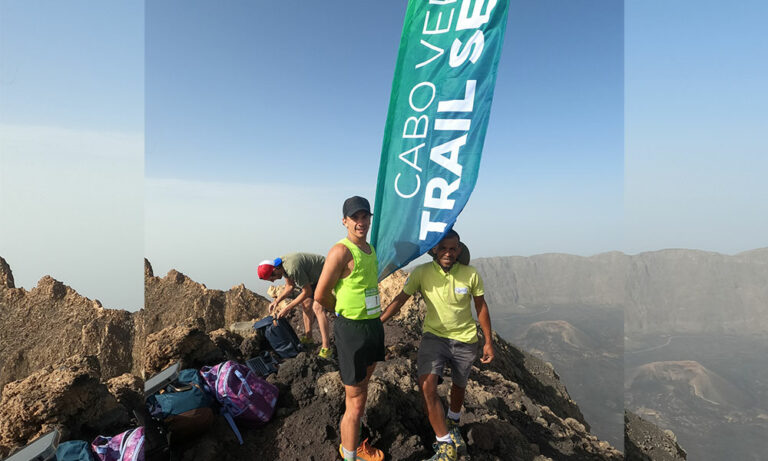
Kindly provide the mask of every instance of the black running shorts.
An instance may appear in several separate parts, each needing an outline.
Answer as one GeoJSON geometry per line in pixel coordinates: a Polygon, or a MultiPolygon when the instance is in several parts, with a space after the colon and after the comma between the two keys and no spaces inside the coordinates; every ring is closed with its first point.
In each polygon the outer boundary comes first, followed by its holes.
{"type": "Polygon", "coordinates": [[[353,320],[338,316],[334,322],[334,335],[341,378],[344,385],[355,385],[364,380],[368,367],[378,361],[383,361],[385,357],[384,336],[384,331],[382,323],[379,318],[359,320],[353,320]]]}

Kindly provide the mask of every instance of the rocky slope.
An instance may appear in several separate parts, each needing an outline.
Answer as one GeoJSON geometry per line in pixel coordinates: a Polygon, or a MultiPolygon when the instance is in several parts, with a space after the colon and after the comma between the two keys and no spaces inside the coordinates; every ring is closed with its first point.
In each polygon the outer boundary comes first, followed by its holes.
{"type": "Polygon", "coordinates": [[[0,396],[6,383],[26,377],[45,366],[55,366],[72,355],[95,356],[100,363],[100,376],[105,380],[130,372],[141,377],[148,337],[165,328],[182,324],[186,321],[194,322],[205,333],[220,329],[237,321],[263,317],[268,309],[268,300],[240,285],[227,291],[210,290],[175,270],[170,271],[165,277],[154,277],[150,263],[145,260],[145,307],[137,312],[104,308],[99,302],[85,297],[63,283],[48,276],[43,277],[34,289],[15,288],[11,266],[0,256],[0,367],[0,396]]]}
{"type": "Polygon", "coordinates": [[[27,377],[7,384],[0,403],[0,458],[6,456],[14,448],[21,447],[50,430],[58,429],[63,441],[73,439],[92,441],[97,435],[114,435],[137,425],[131,418],[132,410],[140,409],[143,404],[143,382],[128,373],[103,382],[98,359],[94,356],[75,355],[54,366],[42,367],[27,377]]]}
{"type": "MultiPolygon", "coordinates": [[[[515,459],[520,460],[622,460],[621,453],[589,433],[589,426],[552,368],[540,360],[517,349],[496,336],[497,358],[491,365],[474,367],[469,380],[462,428],[473,460],[515,459]]],[[[343,411],[343,389],[335,363],[317,358],[315,349],[283,362],[278,373],[269,378],[281,391],[275,418],[263,427],[244,431],[245,445],[238,446],[233,433],[221,416],[205,437],[174,446],[175,453],[183,460],[237,460],[242,459],[323,460],[336,458],[339,443],[338,424],[343,411]]],[[[422,410],[416,377],[415,361],[424,311],[423,301],[415,298],[406,305],[398,316],[386,325],[387,360],[378,365],[370,384],[367,413],[362,432],[392,460],[414,460],[426,457],[434,437],[422,410]]],[[[185,366],[198,366],[226,358],[244,359],[258,353],[265,345],[257,333],[237,334],[220,330],[203,335],[204,323],[201,319],[165,329],[151,336],[147,343],[155,342],[163,347],[148,347],[144,361],[154,372],[180,359],[185,366]]],[[[399,291],[407,276],[400,271],[380,284],[384,304],[399,291]]],[[[450,378],[439,387],[444,396],[449,388],[450,378]]],[[[291,315],[296,328],[301,317],[295,310],[291,315]]]]}
{"type": "MultiPolygon", "coordinates": [[[[189,321],[197,327],[199,335],[210,341],[209,333],[235,321],[261,317],[267,308],[267,300],[240,286],[227,291],[209,290],[174,270],[164,278],[153,277],[148,261],[145,266],[147,306],[135,313],[101,307],[100,303],[80,295],[75,290],[48,276],[43,277],[33,289],[16,288],[9,264],[0,256],[0,434],[0,457],[14,447],[20,446],[53,427],[60,428],[64,441],[70,437],[90,439],[99,434],[110,435],[129,428],[131,410],[143,408],[143,374],[146,356],[152,365],[165,346],[152,338],[159,330],[189,321]],[[103,418],[92,406],[120,413],[120,419],[103,418]]],[[[210,345],[215,355],[206,355],[192,336],[187,345],[208,360],[218,357],[220,339],[210,345]]]]}
{"type": "MultiPolygon", "coordinates": [[[[692,459],[710,460],[733,459],[756,461],[765,459],[766,440],[765,436],[768,432],[768,410],[752,387],[751,379],[743,379],[744,373],[737,373],[729,379],[693,360],[669,360],[644,364],[626,369],[625,392],[625,406],[644,419],[665,428],[671,428],[692,459]]],[[[729,366],[737,370],[744,365],[735,359],[729,366]]],[[[758,384],[757,389],[765,387],[758,384]]]]}
{"type": "MultiPolygon", "coordinates": [[[[626,370],[625,388],[628,392],[627,398],[631,401],[641,394],[658,399],[667,398],[671,393],[693,399],[697,399],[720,408],[728,408],[747,409],[753,406],[755,402],[740,389],[732,383],[695,361],[689,360],[654,362],[626,370]]],[[[643,402],[649,402],[644,398],[643,402]]]]}
{"type": "Polygon", "coordinates": [[[686,452],[678,445],[675,435],[670,431],[661,429],[630,411],[625,411],[624,415],[625,425],[625,460],[630,461],[683,461],[687,459],[686,452]]]}
{"type": "Polygon", "coordinates": [[[148,337],[152,334],[169,327],[179,325],[189,320],[197,322],[202,331],[207,333],[230,325],[235,322],[263,317],[267,313],[269,302],[265,298],[247,289],[242,284],[227,291],[206,289],[205,285],[193,281],[183,274],[175,270],[170,270],[164,278],[154,276],[150,262],[145,259],[145,307],[134,314],[135,338],[133,349],[133,372],[140,375],[144,367],[143,359],[148,337]]]}
{"type": "Polygon", "coordinates": [[[28,291],[14,286],[13,275],[7,262],[0,256],[0,352],[0,396],[6,383],[26,377],[45,366],[56,365],[73,355],[92,355],[98,357],[102,378],[108,379],[130,371],[132,366],[132,355],[134,332],[134,324],[131,314],[127,311],[103,308],[99,302],[79,295],[75,290],[48,276],[43,277],[34,288],[28,291]]]}
{"type": "MultiPolygon", "coordinates": [[[[61,428],[67,438],[89,439],[97,434],[117,433],[131,425],[130,411],[141,405],[142,374],[151,375],[180,358],[185,366],[196,367],[228,359],[245,360],[266,347],[258,332],[233,332],[224,328],[234,322],[263,317],[269,301],[239,285],[228,291],[211,290],[174,270],[162,278],[154,276],[149,262],[145,262],[146,306],[137,313],[106,309],[48,276],[30,291],[15,287],[9,265],[0,257],[0,348],[1,384],[6,384],[0,404],[0,456],[53,427],[61,428]]],[[[491,365],[475,367],[470,377],[462,429],[473,459],[568,460],[623,458],[617,450],[589,433],[589,426],[552,367],[495,336],[498,357],[491,365]]],[[[339,441],[338,422],[342,414],[343,390],[335,363],[318,359],[313,350],[282,363],[279,373],[269,378],[281,389],[276,418],[264,427],[245,431],[246,445],[238,447],[226,422],[220,417],[206,437],[175,447],[182,460],[218,459],[239,459],[259,457],[302,460],[335,458],[339,441]]],[[[415,375],[415,358],[424,312],[424,304],[416,295],[387,326],[387,361],[379,365],[371,383],[364,433],[393,460],[416,460],[428,455],[433,436],[422,411],[415,375]]],[[[384,305],[399,292],[406,276],[398,271],[380,285],[384,305]]],[[[292,315],[296,327],[301,317],[297,309],[292,315]]],[[[450,378],[439,389],[446,395],[450,378]]]]}

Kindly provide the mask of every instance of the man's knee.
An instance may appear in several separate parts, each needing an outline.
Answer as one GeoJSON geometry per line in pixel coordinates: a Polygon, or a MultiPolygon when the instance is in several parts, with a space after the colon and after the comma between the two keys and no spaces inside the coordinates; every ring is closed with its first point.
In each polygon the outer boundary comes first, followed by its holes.
{"type": "Polygon", "coordinates": [[[325,312],[323,306],[319,303],[315,301],[312,304],[312,309],[316,316],[326,315],[323,313],[325,312]]]}
{"type": "Polygon", "coordinates": [[[311,312],[313,304],[313,300],[311,299],[307,299],[302,302],[302,307],[304,311],[304,312],[308,313],[311,312]]]}
{"type": "Polygon", "coordinates": [[[434,374],[427,374],[419,377],[419,386],[424,396],[430,398],[436,396],[437,388],[438,376],[434,374]]]}
{"type": "Polygon", "coordinates": [[[345,411],[349,416],[355,420],[360,420],[363,416],[365,411],[365,407],[364,403],[354,402],[348,402],[348,404],[345,411]]]}
{"type": "Polygon", "coordinates": [[[464,393],[466,389],[466,385],[462,386],[452,383],[451,390],[451,392],[459,394],[463,394],[464,393]]]}
{"type": "Polygon", "coordinates": [[[346,386],[346,397],[345,401],[346,405],[346,413],[350,416],[356,419],[361,419],[364,413],[367,396],[367,382],[365,386],[358,385],[356,386],[346,386]]]}

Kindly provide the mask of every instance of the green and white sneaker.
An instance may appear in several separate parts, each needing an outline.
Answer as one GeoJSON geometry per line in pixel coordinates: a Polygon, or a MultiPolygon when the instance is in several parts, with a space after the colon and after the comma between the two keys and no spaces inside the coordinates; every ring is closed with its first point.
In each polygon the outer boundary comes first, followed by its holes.
{"type": "Polygon", "coordinates": [[[318,353],[318,357],[325,359],[331,359],[333,355],[332,350],[328,348],[321,347],[321,348],[318,353]]]}
{"type": "Polygon", "coordinates": [[[459,428],[459,422],[451,419],[452,418],[446,418],[446,423],[449,433],[458,453],[464,456],[467,452],[467,446],[462,436],[461,432],[459,428]]]}
{"type": "Polygon", "coordinates": [[[453,442],[437,442],[433,444],[433,449],[435,450],[435,454],[430,458],[423,461],[456,461],[458,458],[456,447],[453,442]]]}

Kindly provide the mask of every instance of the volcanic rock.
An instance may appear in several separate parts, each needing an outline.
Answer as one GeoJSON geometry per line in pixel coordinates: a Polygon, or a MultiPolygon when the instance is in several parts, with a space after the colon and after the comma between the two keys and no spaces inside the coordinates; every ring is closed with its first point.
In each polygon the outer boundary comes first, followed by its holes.
{"type": "Polygon", "coordinates": [[[146,341],[143,353],[144,377],[148,378],[180,360],[183,368],[198,368],[204,365],[212,365],[226,360],[226,353],[216,346],[210,336],[197,326],[182,326],[170,327],[149,335],[146,341]]]}
{"type": "MultiPolygon", "coordinates": [[[[285,285],[270,285],[267,290],[267,294],[270,298],[275,299],[281,294],[285,287],[285,285]]],[[[302,291],[295,287],[288,295],[284,301],[289,301],[296,298],[302,291]]]]}
{"type": "Polygon", "coordinates": [[[225,292],[220,290],[209,290],[203,284],[197,283],[178,271],[172,270],[164,277],[155,277],[150,263],[145,259],[145,307],[134,314],[135,330],[135,340],[133,346],[133,370],[136,375],[147,369],[152,369],[156,364],[147,368],[144,363],[146,341],[151,334],[197,319],[201,331],[206,333],[226,327],[235,322],[262,318],[267,313],[269,302],[263,297],[239,285],[225,292]]]}
{"type": "Polygon", "coordinates": [[[664,431],[655,425],[643,419],[630,411],[625,410],[624,416],[625,424],[625,460],[630,461],[683,461],[687,459],[687,454],[678,444],[674,435],[671,431],[664,431]]]}
{"type": "Polygon", "coordinates": [[[14,287],[12,275],[6,262],[0,257],[0,352],[0,393],[6,383],[29,376],[37,370],[50,365],[56,365],[72,355],[95,355],[101,365],[101,375],[104,380],[130,371],[132,366],[133,332],[133,321],[129,312],[122,310],[104,309],[98,301],[83,297],[71,288],[49,276],[43,277],[31,291],[14,287]]]}
{"type": "MultiPolygon", "coordinates": [[[[6,449],[23,444],[54,426],[65,432],[64,440],[75,437],[89,440],[98,433],[109,436],[127,428],[128,412],[122,405],[136,407],[142,382],[124,373],[130,370],[149,376],[180,360],[184,368],[215,364],[229,358],[247,359],[263,350],[266,344],[257,331],[244,336],[223,329],[235,322],[264,317],[269,301],[239,285],[228,291],[210,290],[173,269],[163,278],[155,277],[148,260],[145,264],[145,308],[132,316],[105,309],[51,278],[44,278],[32,292],[14,288],[7,282],[0,286],[2,370],[28,379],[7,385],[0,408],[0,445],[6,449]],[[95,357],[64,362],[65,354],[87,349],[84,344],[106,356],[100,371],[95,357]],[[47,328],[36,332],[21,320],[26,317],[47,328]],[[33,374],[39,364],[66,363],[61,368],[50,367],[33,374]],[[114,365],[127,353],[122,369],[114,365]],[[32,335],[34,340],[26,341],[24,335],[32,335]]],[[[511,459],[536,460],[620,460],[621,453],[589,433],[589,426],[552,367],[494,335],[496,358],[490,365],[477,364],[470,374],[461,428],[473,460],[511,459]]],[[[281,362],[279,372],[267,378],[281,391],[274,420],[258,428],[242,428],[245,444],[240,446],[226,421],[220,416],[207,435],[175,447],[182,460],[238,460],[242,459],[319,460],[336,459],[339,441],[338,425],[343,411],[343,388],[335,361],[320,359],[312,349],[281,362]]],[[[417,384],[416,358],[425,308],[423,301],[416,295],[385,325],[387,360],[378,364],[370,383],[363,433],[392,460],[414,460],[429,457],[434,436],[424,413],[417,384]]],[[[383,306],[401,290],[407,275],[399,271],[380,284],[383,306]]],[[[295,328],[300,330],[301,312],[297,309],[288,316],[295,328]]],[[[448,372],[438,391],[446,399],[451,380],[448,372]]]]}
{"type": "Polygon", "coordinates": [[[7,288],[15,288],[12,272],[10,267],[4,258],[0,257],[0,287],[7,288]]]}
{"type": "Polygon", "coordinates": [[[254,330],[244,337],[240,345],[240,351],[241,355],[245,360],[257,356],[263,351],[268,349],[269,347],[268,343],[264,335],[264,330],[254,330]]]}
{"type": "MultiPolygon", "coordinates": [[[[515,459],[528,460],[622,460],[622,453],[589,433],[589,426],[552,368],[540,360],[519,350],[494,334],[497,358],[489,365],[476,364],[470,375],[462,420],[462,432],[473,460],[515,459]]],[[[335,362],[318,358],[314,349],[282,362],[278,373],[267,378],[279,388],[280,395],[274,420],[262,427],[243,431],[245,445],[239,446],[223,417],[218,419],[209,434],[178,448],[182,460],[233,460],[257,458],[288,460],[324,460],[337,458],[340,441],[338,427],[343,411],[344,390],[335,362]]],[[[363,420],[363,436],[393,460],[415,460],[429,457],[434,436],[423,410],[417,383],[416,356],[425,306],[419,298],[385,325],[387,353],[386,361],[378,364],[370,382],[366,415],[363,420]]],[[[399,292],[406,277],[400,272],[382,282],[380,289],[384,304],[399,292]]],[[[445,399],[450,389],[450,372],[438,390],[445,399]]],[[[301,315],[296,311],[289,316],[298,328],[301,315]]],[[[177,330],[176,335],[200,336],[190,330],[177,330]]]]}
{"type": "Polygon", "coordinates": [[[100,382],[100,366],[95,356],[75,356],[63,361],[58,367],[49,366],[35,372],[25,379],[7,384],[0,402],[0,456],[4,456],[14,447],[24,446],[33,439],[55,428],[61,432],[62,440],[75,439],[91,440],[98,434],[112,435],[127,429],[131,422],[128,412],[110,392],[107,386],[100,382]]]}
{"type": "Polygon", "coordinates": [[[227,329],[221,328],[222,329],[215,330],[209,333],[209,336],[214,344],[215,347],[225,353],[226,360],[243,361],[243,356],[240,347],[243,341],[243,337],[227,329]]]}
{"type": "Polygon", "coordinates": [[[136,376],[129,373],[124,374],[110,379],[106,383],[109,391],[121,405],[130,411],[144,411],[144,381],[136,376]]]}

